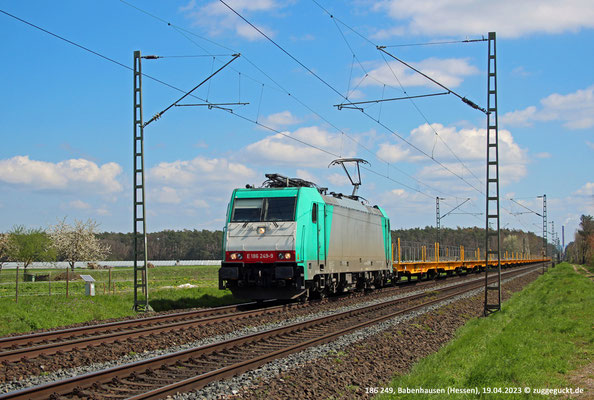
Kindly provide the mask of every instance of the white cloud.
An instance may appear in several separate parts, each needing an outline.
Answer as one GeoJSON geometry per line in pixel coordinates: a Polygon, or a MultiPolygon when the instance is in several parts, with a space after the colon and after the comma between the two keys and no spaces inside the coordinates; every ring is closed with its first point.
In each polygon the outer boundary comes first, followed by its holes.
{"type": "Polygon", "coordinates": [[[327,181],[328,181],[333,185],[337,187],[347,186],[351,186],[351,183],[345,173],[333,173],[326,176],[327,181]]]}
{"type": "Polygon", "coordinates": [[[516,77],[520,77],[522,78],[527,77],[532,75],[532,73],[528,71],[522,66],[517,66],[519,67],[515,67],[511,72],[511,75],[516,77]]]}
{"type": "Polygon", "coordinates": [[[170,204],[179,204],[181,201],[181,199],[177,192],[174,188],[167,186],[163,186],[159,188],[151,191],[151,199],[159,203],[170,204]]]}
{"type": "MultiPolygon", "coordinates": [[[[457,87],[462,83],[464,77],[477,74],[480,71],[474,66],[469,64],[468,59],[456,58],[443,59],[433,58],[429,58],[418,62],[409,63],[416,68],[444,85],[452,88],[457,87]]],[[[400,84],[405,87],[421,86],[426,87],[436,88],[437,86],[426,78],[410,69],[397,61],[390,61],[388,64],[384,63],[373,69],[368,72],[368,77],[359,85],[363,87],[368,86],[382,86],[384,83],[388,85],[399,87],[400,84]]],[[[360,82],[363,77],[358,77],[353,80],[355,85],[360,82]]]]}
{"type": "Polygon", "coordinates": [[[297,177],[304,180],[315,183],[320,182],[317,178],[308,171],[303,169],[297,169],[296,174],[297,177]]]}
{"type": "Polygon", "coordinates": [[[395,35],[407,33],[423,35],[480,35],[490,31],[496,31],[500,37],[516,37],[537,33],[559,34],[565,32],[578,32],[581,28],[594,28],[594,3],[590,0],[525,0],[520,2],[513,0],[483,1],[455,0],[383,0],[375,4],[373,8],[376,12],[387,13],[400,24],[393,28],[382,31],[385,36],[391,33],[395,35]]]}
{"type": "Polygon", "coordinates": [[[406,32],[406,28],[403,26],[396,26],[386,29],[381,29],[371,35],[371,38],[374,39],[379,40],[383,40],[391,38],[391,37],[404,35],[406,32]]]}
{"type": "MultiPolygon", "coordinates": [[[[426,153],[433,156],[452,171],[468,180],[476,186],[480,185],[476,178],[465,168],[461,164],[448,148],[452,150],[473,174],[483,180],[485,175],[486,137],[486,129],[468,128],[458,129],[452,126],[446,127],[441,124],[436,123],[431,125],[424,124],[412,130],[408,140],[426,153]],[[435,131],[439,134],[440,139],[435,135],[435,131]]],[[[522,149],[514,140],[510,130],[499,130],[500,173],[503,182],[517,181],[525,176],[528,159],[526,150],[522,149]]],[[[377,156],[391,162],[430,162],[429,158],[422,156],[416,151],[404,144],[382,143],[377,156]]],[[[431,162],[420,170],[418,177],[423,180],[440,180],[446,184],[445,188],[452,185],[449,180],[442,181],[447,178],[459,179],[441,166],[431,162]]]]}
{"type": "Polygon", "coordinates": [[[191,209],[198,209],[207,210],[209,215],[220,215],[225,213],[225,207],[233,189],[243,187],[248,183],[255,184],[254,179],[259,178],[254,170],[241,163],[232,162],[223,158],[217,158],[211,159],[200,156],[190,160],[179,160],[172,162],[163,162],[149,169],[147,185],[150,191],[149,198],[159,204],[156,208],[148,208],[151,212],[177,215],[181,209],[191,213],[191,209]]]}
{"type": "Polygon", "coordinates": [[[505,114],[499,118],[501,124],[513,126],[531,126],[533,121],[538,119],[537,114],[537,108],[534,106],[530,106],[525,109],[509,112],[505,114]]]}
{"type": "Polygon", "coordinates": [[[574,193],[575,195],[582,196],[594,196],[594,182],[588,182],[574,193]]]}
{"type": "Polygon", "coordinates": [[[96,213],[99,215],[103,216],[107,216],[111,215],[111,213],[107,208],[103,207],[98,209],[97,208],[96,213]]]}
{"type": "Polygon", "coordinates": [[[171,187],[176,186],[201,185],[207,182],[229,182],[235,184],[239,184],[247,179],[251,179],[256,175],[255,171],[244,165],[239,163],[231,162],[222,158],[209,159],[201,156],[199,156],[191,160],[179,160],[172,162],[163,162],[149,169],[149,179],[156,183],[171,187]]]}
{"type": "Polygon", "coordinates": [[[69,205],[71,208],[80,209],[88,209],[92,206],[90,204],[80,200],[74,200],[69,203],[69,205]]]}
{"type": "Polygon", "coordinates": [[[399,188],[387,191],[379,194],[378,198],[375,200],[386,209],[388,215],[392,218],[391,223],[392,227],[398,226],[398,221],[402,219],[402,214],[404,213],[408,214],[427,215],[435,212],[435,199],[430,199],[418,193],[399,188]]]}
{"type": "Polygon", "coordinates": [[[283,111],[278,113],[272,114],[264,118],[262,122],[263,124],[272,128],[276,129],[293,125],[297,124],[301,121],[296,117],[289,111],[283,111]]]}
{"type": "Polygon", "coordinates": [[[123,188],[117,177],[123,172],[121,166],[114,162],[107,163],[100,166],[93,162],[85,159],[71,159],[56,163],[32,160],[27,156],[16,156],[9,159],[0,160],[0,182],[26,187],[35,190],[56,190],[70,192],[84,189],[99,193],[110,193],[121,192],[123,188]]]}
{"type": "MultiPolygon", "coordinates": [[[[211,35],[219,35],[226,31],[234,31],[237,35],[242,37],[251,41],[265,39],[262,35],[242,20],[224,5],[218,1],[212,1],[202,6],[197,6],[195,1],[192,0],[185,6],[179,8],[179,11],[183,13],[192,21],[194,25],[200,26],[208,30],[211,35]]],[[[273,0],[227,0],[227,4],[241,14],[245,16],[254,13],[270,12],[281,9],[284,6],[273,0]]],[[[269,36],[274,36],[274,32],[270,28],[256,24],[258,28],[269,36]]]]}
{"type": "Polygon", "coordinates": [[[299,140],[335,154],[339,153],[341,148],[344,156],[352,156],[354,152],[354,143],[339,133],[331,133],[315,126],[299,128],[293,132],[285,132],[269,136],[257,142],[248,145],[241,153],[254,161],[269,164],[309,167],[327,167],[332,160],[337,157],[314,148],[300,143],[299,140]],[[294,138],[294,140],[286,136],[294,138]]]}
{"type": "Polygon", "coordinates": [[[400,145],[386,143],[382,143],[379,145],[379,149],[376,154],[381,159],[391,163],[403,161],[410,159],[410,154],[411,150],[404,148],[400,145]]]}
{"type": "Polygon", "coordinates": [[[191,205],[197,208],[209,208],[209,205],[205,200],[201,199],[196,199],[191,202],[191,205]]]}
{"type": "Polygon", "coordinates": [[[545,159],[551,158],[551,154],[547,152],[536,153],[535,156],[536,158],[545,159]]]}
{"type": "Polygon", "coordinates": [[[523,110],[518,110],[504,114],[500,119],[501,123],[509,125],[530,126],[535,122],[552,121],[559,121],[564,122],[564,126],[570,129],[586,129],[594,126],[594,84],[584,89],[581,89],[565,95],[554,93],[540,100],[541,106],[539,110],[534,106],[530,106],[523,110]]]}

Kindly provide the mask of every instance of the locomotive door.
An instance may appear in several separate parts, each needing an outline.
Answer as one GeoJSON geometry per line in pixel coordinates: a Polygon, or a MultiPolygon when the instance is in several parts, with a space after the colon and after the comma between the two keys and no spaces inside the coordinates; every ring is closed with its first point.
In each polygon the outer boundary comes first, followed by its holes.
{"type": "Polygon", "coordinates": [[[323,203],[318,203],[316,208],[317,216],[316,220],[317,220],[316,228],[317,230],[317,256],[320,269],[323,269],[326,265],[325,258],[326,260],[326,236],[325,232],[326,226],[326,205],[323,203]]]}

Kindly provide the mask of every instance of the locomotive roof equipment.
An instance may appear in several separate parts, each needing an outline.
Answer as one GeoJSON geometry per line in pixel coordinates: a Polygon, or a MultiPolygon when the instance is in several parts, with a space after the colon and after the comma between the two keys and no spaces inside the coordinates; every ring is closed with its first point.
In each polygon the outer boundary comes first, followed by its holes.
{"type": "Polygon", "coordinates": [[[328,167],[335,165],[341,165],[346,174],[350,181],[353,186],[353,192],[349,197],[355,200],[358,200],[357,192],[361,182],[360,165],[361,163],[369,165],[371,164],[367,161],[360,158],[341,158],[332,161],[328,167]],[[356,176],[351,176],[351,175],[345,165],[345,163],[356,163],[356,176]]]}

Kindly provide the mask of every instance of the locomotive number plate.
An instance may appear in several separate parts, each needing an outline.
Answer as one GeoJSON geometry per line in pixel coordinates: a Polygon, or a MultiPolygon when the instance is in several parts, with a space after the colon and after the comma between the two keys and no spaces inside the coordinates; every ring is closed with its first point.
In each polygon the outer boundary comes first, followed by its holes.
{"type": "Polygon", "coordinates": [[[273,262],[275,259],[275,253],[273,252],[247,252],[245,255],[245,261],[256,261],[269,262],[273,262]]]}

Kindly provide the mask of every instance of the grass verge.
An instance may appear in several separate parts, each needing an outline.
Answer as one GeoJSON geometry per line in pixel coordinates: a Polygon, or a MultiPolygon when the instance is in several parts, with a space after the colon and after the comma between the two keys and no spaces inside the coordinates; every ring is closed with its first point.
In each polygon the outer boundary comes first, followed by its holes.
{"type": "MultiPolygon", "coordinates": [[[[475,319],[459,329],[454,340],[439,351],[416,364],[409,374],[395,377],[390,385],[395,393],[404,388],[446,389],[453,388],[463,389],[478,388],[480,394],[450,394],[447,399],[495,398],[500,399],[543,399],[549,396],[535,393],[534,389],[577,388],[570,380],[571,372],[593,361],[594,355],[594,283],[581,274],[576,273],[568,263],[562,263],[539,278],[504,304],[503,310],[487,318],[475,319]],[[522,393],[514,393],[514,389],[505,388],[520,388],[522,393]],[[525,394],[525,388],[530,388],[530,394],[525,394]],[[500,389],[502,393],[493,394],[500,389]],[[484,393],[491,390],[492,394],[484,393]]],[[[377,399],[385,400],[395,398],[434,399],[447,397],[441,394],[416,394],[379,395],[377,399]]],[[[561,399],[567,396],[554,396],[561,399]]]]}
{"type": "MultiPolygon", "coordinates": [[[[48,329],[85,322],[132,316],[136,314],[132,309],[133,302],[132,283],[128,278],[129,271],[116,270],[112,275],[112,282],[116,284],[117,289],[115,294],[103,294],[102,281],[107,279],[106,271],[75,270],[76,273],[89,273],[97,279],[96,291],[97,295],[92,297],[84,296],[84,284],[80,282],[70,282],[70,297],[65,298],[64,282],[52,282],[52,297],[41,292],[49,282],[30,282],[21,286],[19,302],[15,303],[14,297],[0,297],[0,336],[41,329],[48,329]]],[[[152,268],[149,273],[155,280],[149,279],[149,302],[155,311],[205,307],[213,307],[237,303],[242,301],[234,298],[228,290],[218,290],[217,266],[185,267],[152,268]],[[170,287],[188,283],[197,286],[192,288],[174,288],[170,287]]]]}

